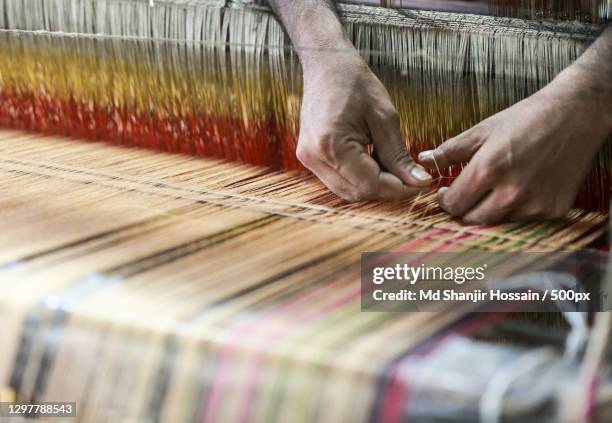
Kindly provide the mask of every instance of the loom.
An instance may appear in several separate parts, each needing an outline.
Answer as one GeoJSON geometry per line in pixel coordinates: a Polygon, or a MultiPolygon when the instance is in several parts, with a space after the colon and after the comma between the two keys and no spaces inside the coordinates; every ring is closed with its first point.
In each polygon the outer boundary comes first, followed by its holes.
{"type": "MultiPolygon", "coordinates": [[[[611,404],[605,347],[590,342],[584,365],[561,358],[567,326],[550,317],[474,313],[475,308],[455,308],[433,313],[382,313],[360,311],[359,257],[365,251],[442,252],[551,252],[608,248],[612,148],[609,142],[600,153],[571,213],[563,221],[468,227],[442,213],[432,193],[399,203],[345,204],[302,169],[295,156],[301,91],[300,65],[280,25],[262,1],[207,0],[0,0],[0,168],[1,178],[0,297],[0,401],[78,401],[78,421],[406,421],[558,421],[577,412],[565,409],[563,398],[578,398],[594,421],[609,421],[611,404]],[[531,376],[518,380],[497,401],[489,382],[510,371],[521,375],[520,364],[532,370],[531,376]],[[587,398],[596,376],[602,388],[587,398]]],[[[608,0],[520,1],[426,1],[340,2],[336,7],[351,39],[389,91],[401,117],[402,133],[414,157],[540,89],[579,56],[600,32],[612,9],[608,0]]],[[[436,176],[436,185],[451,183],[460,166],[436,176]]],[[[599,341],[607,339],[610,325],[598,318],[599,341]]]]}

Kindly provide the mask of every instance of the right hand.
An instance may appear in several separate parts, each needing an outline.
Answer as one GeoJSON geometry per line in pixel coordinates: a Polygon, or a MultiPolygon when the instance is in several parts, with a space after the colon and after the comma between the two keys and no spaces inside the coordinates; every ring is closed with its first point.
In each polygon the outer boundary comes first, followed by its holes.
{"type": "Polygon", "coordinates": [[[429,189],[433,179],[424,169],[413,161],[400,134],[399,116],[391,102],[388,92],[357,53],[327,53],[326,57],[304,64],[304,93],[301,111],[301,123],[297,151],[297,156],[304,166],[314,173],[330,190],[347,201],[354,202],[382,199],[387,200],[399,200],[409,198],[429,189]],[[369,155],[366,147],[373,143],[378,162],[369,155]]]}

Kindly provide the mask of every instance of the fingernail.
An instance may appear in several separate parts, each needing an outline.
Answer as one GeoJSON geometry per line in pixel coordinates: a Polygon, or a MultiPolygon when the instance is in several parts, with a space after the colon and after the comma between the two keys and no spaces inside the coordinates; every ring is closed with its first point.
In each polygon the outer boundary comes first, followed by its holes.
{"type": "Polygon", "coordinates": [[[411,173],[413,177],[421,181],[425,181],[433,179],[432,178],[432,176],[428,173],[427,173],[425,169],[419,165],[415,165],[412,170],[411,173]]]}
{"type": "Polygon", "coordinates": [[[440,189],[439,187],[438,194],[442,194],[448,190],[450,188],[446,187],[441,187],[440,189]]]}
{"type": "Polygon", "coordinates": [[[429,151],[424,151],[419,154],[418,157],[420,161],[425,160],[430,158],[433,157],[434,151],[435,150],[427,150],[429,151]]]}

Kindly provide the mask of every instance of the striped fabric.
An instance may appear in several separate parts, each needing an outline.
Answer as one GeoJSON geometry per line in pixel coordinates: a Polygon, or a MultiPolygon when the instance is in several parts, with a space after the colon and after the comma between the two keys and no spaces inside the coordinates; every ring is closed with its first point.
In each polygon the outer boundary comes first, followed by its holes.
{"type": "Polygon", "coordinates": [[[4,398],[26,401],[77,401],[79,421],[207,421],[400,421],[409,393],[399,370],[411,353],[435,334],[466,317],[466,309],[452,309],[442,313],[377,313],[360,311],[359,256],[363,251],[458,251],[477,247],[494,251],[579,249],[606,230],[606,216],[576,211],[566,223],[470,228],[451,221],[439,210],[430,194],[412,202],[392,204],[344,205],[313,179],[299,174],[275,172],[262,168],[53,138],[41,138],[17,132],[0,133],[0,234],[0,325],[3,331],[0,359],[0,382],[4,398]]]}

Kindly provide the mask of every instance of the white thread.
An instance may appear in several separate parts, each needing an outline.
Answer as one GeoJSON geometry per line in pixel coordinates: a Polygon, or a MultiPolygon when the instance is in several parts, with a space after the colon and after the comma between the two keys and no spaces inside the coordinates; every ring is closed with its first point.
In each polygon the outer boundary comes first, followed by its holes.
{"type": "Polygon", "coordinates": [[[503,407],[503,400],[513,384],[522,377],[532,374],[536,369],[554,360],[554,352],[549,348],[543,348],[528,352],[517,360],[503,367],[491,378],[479,403],[480,423],[500,423],[504,412],[503,407]]]}
{"type": "MultiPolygon", "coordinates": [[[[579,281],[572,275],[565,273],[542,271],[496,281],[489,286],[500,289],[509,290],[524,288],[535,288],[552,290],[565,289],[577,289],[580,285],[579,281]]],[[[584,348],[588,340],[589,330],[587,319],[587,313],[577,311],[575,304],[568,301],[563,301],[557,300],[555,302],[563,316],[570,326],[571,330],[566,339],[565,350],[564,356],[570,360],[576,360],[584,348]]]]}

